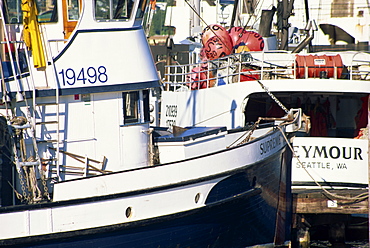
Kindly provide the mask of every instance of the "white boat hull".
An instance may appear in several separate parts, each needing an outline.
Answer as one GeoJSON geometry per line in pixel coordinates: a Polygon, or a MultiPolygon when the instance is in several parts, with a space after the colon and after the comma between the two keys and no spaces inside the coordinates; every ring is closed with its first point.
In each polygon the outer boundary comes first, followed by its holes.
{"type": "Polygon", "coordinates": [[[54,202],[27,206],[4,207],[0,211],[0,222],[9,224],[1,227],[1,246],[22,245],[37,247],[48,247],[56,244],[60,247],[70,247],[88,243],[94,247],[99,247],[113,238],[120,247],[172,247],[176,245],[185,246],[214,246],[243,247],[258,243],[263,244],[274,243],[276,238],[284,241],[287,230],[283,223],[290,214],[287,206],[282,200],[289,200],[289,191],[285,147],[285,141],[279,130],[272,134],[247,144],[204,156],[174,163],[115,173],[108,175],[73,180],[54,185],[55,189],[54,202]],[[260,147],[273,139],[277,141],[270,151],[254,159],[252,154],[260,154],[260,147]],[[64,198],[57,194],[59,190],[68,194],[64,198]],[[276,227],[270,223],[278,223],[276,227]]]}

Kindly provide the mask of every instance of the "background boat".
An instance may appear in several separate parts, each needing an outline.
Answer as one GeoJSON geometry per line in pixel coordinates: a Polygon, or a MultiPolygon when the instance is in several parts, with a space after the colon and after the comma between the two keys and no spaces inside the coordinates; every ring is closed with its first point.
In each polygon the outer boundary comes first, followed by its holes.
{"type": "MultiPolygon", "coordinates": [[[[285,44],[279,43],[279,33],[270,31],[264,36],[264,49],[225,56],[215,60],[209,58],[201,61],[200,51],[205,44],[202,40],[202,35],[192,37],[187,44],[166,43],[166,59],[157,64],[164,84],[161,101],[161,125],[223,125],[230,127],[241,127],[257,122],[260,115],[274,117],[286,112],[287,108],[300,107],[311,120],[311,129],[310,134],[293,138],[293,148],[299,157],[293,158],[292,177],[292,188],[295,199],[294,210],[297,215],[292,224],[297,230],[297,241],[306,234],[311,234],[313,239],[329,239],[331,243],[343,242],[349,239],[367,238],[368,194],[368,133],[367,107],[369,94],[369,56],[366,43],[368,39],[364,32],[343,46],[343,39],[338,36],[336,41],[330,44],[322,42],[323,36],[319,28],[328,21],[330,15],[321,15],[319,21],[308,20],[305,6],[298,3],[298,10],[294,9],[295,16],[288,15],[292,26],[300,24],[302,36],[294,42],[287,35],[285,44]],[[178,116],[165,116],[166,106],[173,106],[178,109],[178,116]],[[277,40],[276,49],[286,47],[285,51],[271,49],[271,37],[277,40]],[[297,17],[304,17],[303,21],[298,22],[297,17]],[[167,67],[160,67],[167,61],[167,67]]],[[[330,19],[331,23],[338,25],[356,17],[349,15],[345,17],[338,14],[337,4],[324,5],[331,8],[332,15],[337,14],[335,18],[330,19]]],[[[274,28],[274,20],[279,19],[274,11],[264,26],[274,28]]],[[[350,4],[349,12],[359,10],[361,5],[358,1],[350,4]]],[[[317,15],[314,2],[309,17],[317,15]]],[[[357,18],[366,19],[367,9],[357,18]]],[[[288,10],[293,1],[283,1],[288,10]]],[[[248,24],[241,22],[240,28],[251,28],[248,24]]],[[[352,31],[351,23],[341,28],[352,31]]],[[[228,27],[234,23],[227,22],[220,25],[228,27]]],[[[265,33],[265,29],[255,29],[252,31],[265,33]]],[[[156,51],[153,46],[154,59],[158,58],[156,51]]],[[[273,7],[269,6],[267,10],[270,14],[273,7]]],[[[323,14],[328,9],[321,9],[323,14]]],[[[201,25],[210,24],[202,21],[201,25]]],[[[209,3],[201,2],[204,6],[209,3]]]]}

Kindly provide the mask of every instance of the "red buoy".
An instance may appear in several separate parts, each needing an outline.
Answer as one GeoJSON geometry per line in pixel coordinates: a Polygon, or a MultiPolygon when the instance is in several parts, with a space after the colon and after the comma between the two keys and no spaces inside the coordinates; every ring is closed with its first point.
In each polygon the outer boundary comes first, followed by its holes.
{"type": "Polygon", "coordinates": [[[207,88],[207,80],[206,82],[207,77],[206,72],[200,67],[196,67],[192,69],[192,73],[188,76],[188,81],[192,82],[189,84],[188,84],[191,88],[193,90],[207,88]]]}
{"type": "Polygon", "coordinates": [[[204,30],[202,36],[202,41],[206,57],[211,60],[219,58],[224,56],[229,55],[232,53],[232,42],[228,32],[225,28],[221,26],[216,24],[214,24],[207,26],[204,30]]]}
{"type": "Polygon", "coordinates": [[[262,36],[256,32],[252,31],[246,31],[244,28],[240,27],[234,27],[229,30],[229,35],[230,35],[235,52],[239,53],[243,51],[262,51],[264,48],[264,41],[262,36]]]}
{"type": "Polygon", "coordinates": [[[231,54],[232,50],[231,40],[223,39],[217,36],[212,36],[214,37],[209,38],[204,47],[204,51],[206,56],[209,60],[211,60],[223,57],[231,54]]]}

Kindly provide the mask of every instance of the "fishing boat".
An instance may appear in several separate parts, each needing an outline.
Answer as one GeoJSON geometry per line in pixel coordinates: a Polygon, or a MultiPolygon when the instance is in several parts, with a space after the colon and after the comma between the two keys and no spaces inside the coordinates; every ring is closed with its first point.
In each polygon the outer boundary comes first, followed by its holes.
{"type": "MultiPolygon", "coordinates": [[[[270,47],[277,35],[271,35],[272,21],[278,8],[270,8],[262,11],[260,30],[251,30],[247,22],[237,27],[233,22],[225,24],[207,24],[199,36],[192,37],[192,46],[198,43],[198,49],[189,47],[189,56],[184,56],[179,45],[173,45],[174,49],[168,51],[167,57],[176,58],[189,58],[183,62],[178,59],[167,63],[163,70],[163,89],[161,101],[161,112],[166,113],[166,108],[177,108],[177,115],[161,115],[160,125],[196,126],[201,125],[224,125],[229,128],[238,128],[259,123],[259,116],[275,117],[288,112],[288,108],[301,108],[304,114],[310,118],[311,132],[295,135],[291,149],[295,151],[292,160],[292,189],[294,201],[293,234],[293,241],[309,243],[309,234],[314,238],[328,240],[333,243],[346,241],[350,236],[354,239],[366,238],[368,233],[368,168],[369,164],[368,103],[370,88],[369,65],[370,55],[367,51],[343,50],[344,45],[314,46],[320,52],[311,52],[311,44],[315,39],[318,29],[315,20],[308,20],[299,44],[291,44],[287,32],[289,25],[286,19],[283,24],[281,43],[270,47]],[[331,51],[320,51],[328,47],[331,51]]],[[[292,9],[292,1],[282,1],[288,14],[292,9]]],[[[337,35],[337,41],[344,37],[337,35]]],[[[322,19],[320,25],[326,22],[322,19]]],[[[335,22],[340,23],[339,17],[335,22]]],[[[243,18],[232,18],[238,20],[243,18]]]]}
{"type": "MultiPolygon", "coordinates": [[[[228,128],[224,125],[182,126],[161,127],[151,126],[151,117],[154,113],[149,98],[161,84],[142,25],[142,21],[148,7],[148,1],[71,1],[57,0],[42,6],[33,1],[22,1],[22,6],[13,1],[2,1],[1,16],[2,43],[1,60],[1,101],[0,240],[0,247],[244,247],[258,245],[273,246],[289,241],[291,212],[290,175],[290,151],[287,147],[292,136],[306,125],[300,109],[293,109],[270,123],[239,128],[228,128]]],[[[170,116],[178,116],[180,109],[170,107],[166,113],[170,116]]]]}
{"type": "Polygon", "coordinates": [[[158,62],[158,69],[162,72],[164,84],[161,101],[162,112],[169,106],[180,109],[177,116],[161,116],[160,125],[224,125],[230,128],[242,127],[257,123],[260,115],[274,117],[287,112],[287,108],[300,107],[311,120],[311,130],[307,134],[294,136],[292,149],[294,153],[292,160],[293,225],[292,240],[300,242],[302,246],[309,245],[310,238],[325,240],[335,243],[368,238],[368,184],[369,148],[368,111],[370,59],[368,49],[370,37],[367,29],[369,13],[366,3],[362,0],[348,1],[335,0],[326,2],[289,0],[275,1],[218,1],[178,1],[166,9],[172,16],[170,24],[176,27],[176,33],[172,37],[180,43],[167,47],[165,56],[158,56],[159,51],[152,49],[156,59],[166,57],[167,67],[158,62]],[[185,6],[190,10],[190,27],[184,29],[178,14],[185,6]],[[188,57],[184,54],[188,43],[188,57]],[[236,27],[240,33],[235,36],[236,27]]]}
{"type": "Polygon", "coordinates": [[[239,128],[260,123],[259,116],[276,117],[287,112],[289,108],[301,108],[311,121],[311,128],[309,133],[300,133],[293,138],[292,147],[295,154],[292,158],[292,190],[297,197],[294,210],[298,215],[298,220],[294,220],[294,225],[298,225],[305,229],[315,230],[315,226],[320,226],[321,234],[336,235],[335,239],[342,241],[345,237],[345,233],[356,232],[351,230],[350,219],[355,214],[368,215],[368,153],[369,149],[368,132],[368,102],[370,91],[369,63],[370,54],[356,51],[337,52],[305,53],[293,53],[289,51],[248,51],[250,52],[235,53],[215,59],[192,64],[173,64],[166,66],[162,96],[162,114],[170,107],[177,109],[177,115],[161,115],[161,125],[197,126],[224,125],[229,128],[239,128]]]}

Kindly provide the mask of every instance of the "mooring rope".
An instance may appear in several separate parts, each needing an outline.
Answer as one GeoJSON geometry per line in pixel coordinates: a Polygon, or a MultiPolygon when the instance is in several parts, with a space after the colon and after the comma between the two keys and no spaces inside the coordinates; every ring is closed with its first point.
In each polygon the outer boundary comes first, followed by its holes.
{"type": "Polygon", "coordinates": [[[334,198],[339,199],[346,200],[350,200],[356,202],[363,201],[367,199],[368,197],[368,192],[360,194],[356,196],[352,197],[347,197],[336,194],[330,192],[326,189],[317,181],[314,178],[303,165],[299,158],[296,154],[288,139],[283,131],[279,125],[278,128],[282,134],[289,148],[292,152],[294,158],[296,158],[298,162],[317,186],[319,186],[321,190],[322,190],[328,195],[334,198]]]}
{"type": "MultiPolygon", "coordinates": [[[[346,197],[336,194],[334,194],[330,192],[326,189],[318,182],[314,179],[312,175],[309,173],[307,169],[302,166],[302,167],[306,172],[309,176],[315,183],[318,186],[328,195],[333,197],[333,198],[346,200],[361,201],[366,200],[368,197],[368,193],[363,193],[358,195],[354,197],[346,197]]],[[[262,88],[278,105],[281,109],[287,113],[289,113],[288,109],[279,101],[273,93],[269,91],[267,87],[259,80],[256,80],[262,88]]],[[[293,153],[293,157],[296,158],[299,164],[302,165],[302,163],[299,159],[288,140],[285,134],[281,128],[280,126],[277,126],[287,143],[289,148],[292,152],[293,153]]],[[[241,137],[242,137],[247,133],[249,132],[249,135],[240,143],[238,145],[242,144],[248,141],[249,140],[251,135],[257,126],[259,121],[258,121],[253,125],[252,129],[249,130],[238,139],[239,141],[241,137]]],[[[186,0],[185,1],[192,10],[198,17],[206,26],[209,26],[205,21],[195,9],[189,2],[190,1],[186,0]]],[[[206,121],[228,112],[230,111],[228,111],[202,121],[202,122],[196,123],[199,124],[206,121]]],[[[210,29],[214,34],[215,36],[220,37],[211,29],[210,29]]],[[[234,141],[229,147],[230,147],[238,141],[234,141]]],[[[219,40],[223,43],[222,39],[219,40]]]]}
{"type": "Polygon", "coordinates": [[[235,110],[235,108],[228,110],[215,115],[208,118],[199,122],[195,123],[194,126],[198,125],[205,122],[213,119],[220,116],[235,110]]]}

